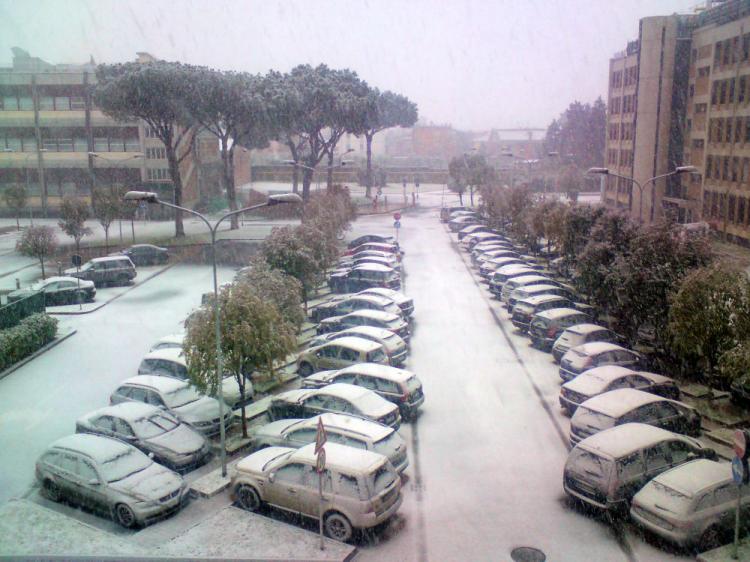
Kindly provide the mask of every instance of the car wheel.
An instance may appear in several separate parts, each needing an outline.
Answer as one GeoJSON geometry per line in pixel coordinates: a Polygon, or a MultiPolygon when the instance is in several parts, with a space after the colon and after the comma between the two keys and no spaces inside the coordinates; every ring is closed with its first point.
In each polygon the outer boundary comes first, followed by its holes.
{"type": "Polygon", "coordinates": [[[47,479],[43,483],[43,491],[47,498],[54,502],[60,502],[62,498],[62,494],[60,489],[57,484],[52,481],[47,479]]]}
{"type": "Polygon", "coordinates": [[[302,362],[304,363],[301,363],[298,369],[298,374],[303,377],[307,377],[313,374],[313,368],[311,364],[306,362],[302,362]]]}
{"type": "Polygon", "coordinates": [[[339,513],[334,512],[327,515],[324,521],[324,529],[326,536],[341,542],[346,542],[350,540],[353,532],[352,527],[349,521],[346,517],[339,513]]]}
{"type": "Polygon", "coordinates": [[[136,525],[137,521],[134,513],[130,507],[125,504],[117,504],[114,509],[114,514],[116,522],[123,527],[128,529],[132,528],[136,525]]]}
{"type": "Polygon", "coordinates": [[[702,553],[722,546],[723,543],[721,533],[718,527],[712,526],[707,529],[703,534],[700,539],[698,548],[702,553]]]}
{"type": "Polygon", "coordinates": [[[238,503],[242,508],[248,511],[255,512],[259,510],[261,506],[261,501],[258,492],[251,486],[242,484],[244,485],[237,486],[236,495],[238,503]]]}

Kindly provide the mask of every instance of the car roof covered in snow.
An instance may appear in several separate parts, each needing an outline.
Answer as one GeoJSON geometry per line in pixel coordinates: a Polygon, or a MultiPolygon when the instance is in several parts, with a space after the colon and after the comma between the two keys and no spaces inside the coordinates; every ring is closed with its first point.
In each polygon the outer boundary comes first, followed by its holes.
{"type": "MultiPolygon", "coordinates": [[[[326,467],[345,471],[368,472],[384,463],[387,458],[379,453],[329,442],[325,444],[326,458],[326,467]]],[[[291,460],[297,460],[311,464],[316,463],[315,443],[310,443],[295,451],[289,458],[291,460]]]]}
{"type": "Polygon", "coordinates": [[[667,400],[657,395],[634,389],[627,388],[609,391],[589,399],[579,406],[589,410],[601,413],[614,418],[618,418],[624,414],[634,409],[643,405],[655,402],[667,400]]]}
{"type": "Polygon", "coordinates": [[[559,319],[573,314],[577,314],[586,315],[578,310],[572,308],[563,307],[557,308],[550,309],[537,313],[535,316],[551,320],[559,319]]]}
{"type": "Polygon", "coordinates": [[[519,300],[517,304],[527,304],[532,306],[536,306],[547,302],[560,300],[563,301],[567,301],[567,298],[559,295],[545,294],[538,295],[532,296],[519,300]]]}
{"type": "Polygon", "coordinates": [[[137,401],[127,401],[121,403],[98,409],[79,418],[81,420],[87,420],[104,415],[111,416],[123,419],[127,421],[135,421],[157,413],[163,413],[164,410],[153,405],[137,401]]]}
{"type": "Polygon", "coordinates": [[[627,351],[632,351],[619,345],[609,342],[595,341],[582,344],[573,348],[576,351],[588,355],[598,355],[602,353],[616,350],[627,351]]]}
{"type": "Polygon", "coordinates": [[[603,330],[607,330],[609,331],[606,327],[591,323],[581,323],[569,327],[565,330],[580,335],[586,335],[593,332],[603,330]]]}
{"type": "Polygon", "coordinates": [[[732,481],[731,464],[727,462],[719,462],[706,459],[696,459],[660,474],[654,480],[689,497],[693,497],[707,488],[720,484],[732,481]]]}
{"type": "Polygon", "coordinates": [[[337,373],[353,373],[377,376],[389,379],[398,382],[405,382],[415,375],[413,372],[386,365],[371,363],[360,363],[343,368],[337,373]]]}
{"type": "Polygon", "coordinates": [[[154,375],[138,375],[127,379],[120,385],[134,385],[147,387],[157,389],[158,391],[168,393],[184,387],[188,387],[189,383],[181,380],[166,376],[154,375]]]}
{"type": "Polygon", "coordinates": [[[351,270],[363,270],[383,272],[394,272],[393,268],[381,264],[373,263],[364,263],[355,266],[351,270]]]}
{"type": "Polygon", "coordinates": [[[367,309],[363,309],[361,310],[357,310],[348,314],[343,316],[344,318],[354,316],[366,317],[369,318],[383,321],[388,322],[399,319],[401,317],[396,314],[384,311],[367,309]]]}
{"type": "Polygon", "coordinates": [[[396,430],[390,427],[371,420],[345,414],[333,413],[324,413],[324,414],[303,420],[298,427],[316,427],[318,422],[318,418],[322,419],[323,424],[326,429],[337,428],[366,435],[375,441],[378,441],[396,430]]]}
{"type": "Polygon", "coordinates": [[[328,341],[320,345],[339,345],[351,348],[358,351],[367,352],[373,351],[381,347],[381,344],[364,338],[353,336],[346,336],[344,337],[336,338],[328,341]]]}
{"type": "Polygon", "coordinates": [[[186,365],[186,360],[182,348],[174,347],[169,348],[164,348],[152,351],[145,355],[143,359],[161,359],[186,365]]]}
{"type": "Polygon", "coordinates": [[[360,334],[380,339],[385,339],[397,335],[393,331],[383,328],[372,326],[355,326],[339,332],[333,332],[331,335],[331,339],[340,339],[340,337],[352,336],[355,337],[360,334]],[[337,334],[344,334],[341,336],[337,336],[337,334]]]}
{"type": "Polygon", "coordinates": [[[618,365],[606,365],[593,368],[585,371],[577,376],[573,379],[561,385],[567,389],[589,395],[601,392],[609,383],[624,376],[635,374],[635,371],[618,365]]]}
{"type": "Polygon", "coordinates": [[[636,451],[668,439],[684,440],[696,445],[695,441],[687,437],[650,425],[639,423],[627,423],[603,430],[583,440],[577,445],[581,448],[598,452],[616,459],[626,456],[636,451]]]}
{"type": "Polygon", "coordinates": [[[84,434],[72,434],[59,439],[52,444],[50,448],[59,448],[79,452],[95,460],[96,462],[101,463],[131,452],[134,447],[116,439],[106,437],[97,435],[82,433],[84,434]]]}

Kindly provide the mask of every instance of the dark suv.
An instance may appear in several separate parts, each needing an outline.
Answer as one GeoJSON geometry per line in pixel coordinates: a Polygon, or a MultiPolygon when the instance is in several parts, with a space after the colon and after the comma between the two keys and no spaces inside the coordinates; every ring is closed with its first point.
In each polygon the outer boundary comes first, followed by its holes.
{"type": "Polygon", "coordinates": [[[127,285],[136,277],[137,273],[135,267],[130,259],[126,256],[108,256],[110,257],[94,258],[82,266],[78,272],[75,268],[66,269],[65,274],[72,277],[76,277],[94,282],[95,286],[103,286],[111,284],[118,285],[127,285]]]}
{"type": "Polygon", "coordinates": [[[374,264],[364,264],[351,268],[344,268],[333,273],[329,278],[328,283],[333,293],[349,293],[356,292],[375,287],[382,287],[396,290],[400,290],[401,286],[400,275],[393,269],[384,265],[374,264]]]}

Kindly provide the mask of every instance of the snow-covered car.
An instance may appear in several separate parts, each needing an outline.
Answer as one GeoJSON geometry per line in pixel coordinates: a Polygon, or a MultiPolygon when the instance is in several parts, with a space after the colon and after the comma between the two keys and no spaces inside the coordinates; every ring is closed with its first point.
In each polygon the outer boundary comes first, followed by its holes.
{"type": "Polygon", "coordinates": [[[570,422],[570,442],[573,446],[580,441],[603,430],[627,423],[644,423],[679,433],[696,437],[700,435],[701,427],[701,417],[696,409],[684,403],[663,398],[654,394],[630,388],[609,391],[593,397],[579,405],[570,422]]]}
{"type": "Polygon", "coordinates": [[[305,379],[302,383],[302,388],[321,388],[334,383],[345,383],[360,386],[374,392],[398,406],[403,418],[413,418],[424,401],[424,394],[421,382],[415,374],[409,371],[388,366],[371,363],[360,363],[338,370],[321,371],[305,379]]]}
{"type": "Polygon", "coordinates": [[[466,236],[473,233],[478,232],[494,232],[491,228],[485,225],[479,224],[472,224],[462,229],[457,233],[459,242],[466,236]]]}
{"type": "Polygon", "coordinates": [[[129,284],[137,276],[137,272],[133,263],[127,256],[119,255],[91,259],[80,268],[69,268],[64,271],[65,275],[68,276],[91,281],[97,286],[103,286],[112,284],[124,286],[129,284]]]}
{"type": "Polygon", "coordinates": [[[359,254],[355,256],[348,256],[339,260],[337,267],[340,268],[351,268],[363,265],[379,265],[392,268],[397,271],[400,271],[401,265],[399,261],[392,257],[388,258],[377,256],[363,256],[359,254]]]}
{"type": "Polygon", "coordinates": [[[492,241],[501,242],[507,241],[505,237],[495,232],[489,231],[491,232],[475,232],[466,236],[460,241],[460,245],[465,251],[470,252],[478,244],[484,242],[484,243],[492,241]]]}
{"type": "MultiPolygon", "coordinates": [[[[572,300],[572,293],[566,289],[555,285],[554,282],[550,283],[549,279],[545,279],[534,284],[517,286],[511,292],[504,304],[507,310],[512,310],[516,303],[521,300],[534,296],[544,294],[550,294],[563,296],[572,300]]],[[[518,279],[524,279],[525,277],[515,278],[518,279]]],[[[501,298],[505,297],[501,292],[501,298]]]]}
{"type": "Polygon", "coordinates": [[[161,464],[175,470],[183,470],[203,464],[211,455],[210,447],[205,437],[200,433],[161,408],[140,402],[125,402],[99,409],[79,418],[76,422],[76,432],[95,434],[118,439],[134,446],[147,454],[152,454],[154,459],[161,464]]]}
{"type": "Polygon", "coordinates": [[[257,450],[271,446],[297,448],[316,442],[317,428],[320,419],[325,429],[328,443],[334,443],[372,451],[382,454],[388,458],[399,473],[403,472],[408,466],[407,447],[405,442],[396,430],[382,424],[354,416],[329,413],[304,419],[285,419],[269,423],[252,432],[253,448],[257,450]]]}
{"type": "MultiPolygon", "coordinates": [[[[558,282],[544,275],[540,272],[533,274],[520,276],[510,279],[504,284],[500,295],[500,299],[503,304],[507,305],[514,290],[521,287],[537,285],[543,283],[549,285],[559,285],[558,282]]],[[[572,301],[574,300],[567,295],[558,295],[567,298],[572,301]]],[[[538,295],[530,295],[524,298],[530,298],[538,295]]],[[[510,311],[512,311],[513,307],[505,307],[510,311]]]]}
{"type": "MultiPolygon", "coordinates": [[[[128,401],[144,402],[163,408],[182,421],[191,425],[205,435],[211,436],[220,432],[220,411],[221,405],[217,399],[199,394],[189,383],[170,377],[154,375],[139,375],[130,378],[123,382],[113,393],[110,397],[110,404],[117,404],[128,401]]],[[[230,407],[224,403],[224,424],[226,429],[235,421],[230,407]]]]}
{"type": "Polygon", "coordinates": [[[307,377],[317,371],[328,369],[338,369],[362,362],[381,363],[385,365],[389,364],[389,358],[382,344],[371,340],[353,336],[346,336],[308,349],[298,355],[297,362],[297,371],[300,376],[307,377]]]}
{"type": "Polygon", "coordinates": [[[367,251],[376,251],[391,254],[400,260],[403,254],[403,252],[397,243],[368,242],[348,249],[344,254],[344,256],[349,256],[358,254],[367,251]]]}
{"type": "Polygon", "coordinates": [[[121,526],[128,528],[144,525],[178,511],[187,497],[188,489],[182,478],[176,473],[156,463],[137,448],[116,439],[91,434],[75,434],[61,438],[48,447],[36,463],[36,476],[46,497],[56,502],[67,500],[95,511],[109,515],[121,526]]]}
{"type": "Polygon", "coordinates": [[[516,265],[527,267],[529,266],[518,256],[501,256],[487,259],[482,261],[479,267],[479,273],[485,282],[489,282],[490,278],[494,272],[505,266],[516,265]]]}
{"type": "Polygon", "coordinates": [[[362,309],[340,316],[335,316],[324,319],[318,324],[317,333],[320,334],[335,331],[339,331],[357,326],[372,326],[387,329],[397,334],[407,342],[410,337],[409,326],[400,313],[393,313],[376,310],[362,309]]]}
{"type": "Polygon", "coordinates": [[[560,362],[559,373],[560,378],[566,382],[571,380],[583,372],[593,368],[608,365],[615,365],[636,370],[641,366],[643,360],[640,354],[613,343],[607,342],[594,341],[571,348],[563,355],[560,362]]]}
{"type": "Polygon", "coordinates": [[[472,215],[463,215],[451,219],[448,221],[449,229],[453,232],[457,232],[461,230],[465,227],[471,224],[480,224],[481,222],[478,218],[472,215]]]}
{"type": "Polygon", "coordinates": [[[533,345],[544,350],[549,350],[553,344],[566,328],[578,324],[589,323],[591,320],[590,316],[576,309],[564,307],[566,308],[555,308],[543,311],[534,315],[531,320],[528,330],[528,334],[531,339],[533,345]]]}
{"type": "Polygon", "coordinates": [[[332,292],[339,293],[346,293],[355,292],[374,287],[383,287],[396,290],[401,289],[401,278],[397,271],[393,268],[378,264],[363,264],[350,268],[343,268],[335,271],[329,276],[328,284],[332,292]]]}
{"type": "MultiPolygon", "coordinates": [[[[371,528],[388,520],[401,506],[401,479],[389,460],[382,454],[328,442],[326,446],[326,463],[322,493],[325,510],[322,514],[324,532],[329,537],[344,542],[351,539],[355,529],[371,528]]],[[[244,509],[254,512],[267,504],[308,517],[318,519],[320,502],[319,479],[315,471],[316,465],[315,443],[297,449],[271,447],[258,451],[241,460],[234,470],[230,484],[232,498],[244,509]]]]}
{"type": "Polygon", "coordinates": [[[581,441],[570,452],[564,468],[563,486],[566,493],[592,506],[621,513],[626,512],[630,499],[648,481],[664,471],[697,458],[716,458],[715,450],[702,446],[697,440],[659,428],[639,423],[627,423],[598,433],[581,441]]]}
{"type": "Polygon", "coordinates": [[[408,354],[408,348],[406,342],[398,334],[386,329],[369,326],[358,326],[337,332],[331,332],[319,335],[312,339],[309,344],[310,348],[319,346],[331,341],[344,337],[355,337],[369,340],[382,344],[388,357],[391,365],[397,367],[403,364],[408,354]]]}
{"type": "Polygon", "coordinates": [[[580,404],[593,397],[603,393],[622,388],[633,388],[674,400],[680,400],[680,391],[674,380],[664,376],[652,373],[640,371],[635,371],[625,367],[613,365],[607,365],[593,368],[586,371],[562,385],[559,399],[561,406],[571,416],[580,404]]]}
{"type": "Polygon", "coordinates": [[[402,315],[402,310],[393,300],[385,296],[370,294],[368,295],[358,294],[356,295],[338,297],[328,302],[322,304],[316,307],[311,311],[310,315],[312,322],[319,322],[324,319],[333,316],[341,316],[359,310],[378,310],[398,315],[402,315]]]}
{"type": "Polygon", "coordinates": [[[161,338],[151,347],[150,351],[156,351],[156,350],[173,348],[182,349],[185,336],[183,332],[178,334],[172,334],[165,336],[161,338]]]}
{"type": "Polygon", "coordinates": [[[731,541],[734,529],[737,494],[741,492],[742,511],[746,513],[750,506],[750,486],[746,485],[739,487],[733,483],[731,463],[702,459],[698,459],[664,472],[649,482],[634,496],[630,511],[631,518],[635,523],[668,542],[684,547],[695,546],[699,552],[709,551],[731,541]]]}
{"type": "Polygon", "coordinates": [[[74,277],[50,277],[35,283],[28,287],[10,292],[7,297],[9,303],[27,298],[40,291],[44,293],[45,306],[55,306],[80,303],[93,301],[96,294],[96,289],[92,281],[78,279],[74,277]]]}
{"type": "Polygon", "coordinates": [[[569,326],[555,341],[552,348],[552,354],[555,361],[559,363],[565,353],[570,349],[589,342],[609,342],[614,343],[619,341],[619,337],[612,331],[600,325],[588,323],[569,326]]]}
{"type": "Polygon", "coordinates": [[[520,255],[516,251],[504,246],[493,246],[485,251],[476,253],[472,249],[472,263],[477,267],[481,267],[482,264],[490,260],[505,257],[516,258],[520,258],[520,255]]]}
{"type": "Polygon", "coordinates": [[[526,299],[518,301],[512,310],[511,323],[518,329],[523,332],[527,331],[532,317],[536,314],[545,310],[573,306],[573,303],[564,296],[545,294],[530,297],[526,299]]]}
{"type": "MultiPolygon", "coordinates": [[[[501,265],[498,269],[491,271],[487,279],[491,293],[498,299],[502,297],[502,289],[505,283],[510,279],[524,275],[537,275],[538,271],[525,263],[516,263],[508,262],[507,265],[501,265]]],[[[511,260],[515,258],[502,258],[501,259],[511,260]]]]}
{"type": "Polygon", "coordinates": [[[413,300],[402,293],[396,290],[380,287],[372,287],[356,293],[358,295],[377,295],[386,297],[392,300],[400,307],[405,318],[412,316],[414,309],[414,305],[413,300]]]}
{"type": "MultiPolygon", "coordinates": [[[[141,362],[138,369],[138,374],[143,375],[151,374],[171,377],[185,381],[189,380],[185,357],[181,347],[164,347],[148,353],[141,362]]],[[[254,394],[253,386],[249,378],[245,377],[244,399],[238,383],[234,375],[227,375],[222,380],[222,395],[225,401],[233,410],[248,404],[252,401],[254,394]]]]}
{"type": "Polygon", "coordinates": [[[168,262],[169,258],[169,254],[167,248],[157,246],[149,244],[136,244],[118,253],[126,256],[137,266],[142,266],[164,264],[168,262]]]}
{"type": "Polygon", "coordinates": [[[401,419],[398,407],[372,391],[355,385],[340,383],[334,383],[317,390],[299,389],[283,392],[273,397],[268,408],[268,413],[272,421],[290,418],[306,418],[329,412],[355,415],[381,423],[397,429],[400,425],[401,419]]]}
{"type": "Polygon", "coordinates": [[[394,242],[394,237],[390,235],[366,234],[367,235],[362,235],[354,239],[347,244],[348,249],[353,249],[368,243],[375,243],[388,244],[392,245],[394,242]]]}

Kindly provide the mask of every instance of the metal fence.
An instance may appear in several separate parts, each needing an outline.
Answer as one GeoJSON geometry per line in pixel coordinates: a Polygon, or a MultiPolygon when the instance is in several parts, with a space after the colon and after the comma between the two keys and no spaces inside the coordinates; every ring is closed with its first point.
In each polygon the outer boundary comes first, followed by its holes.
{"type": "Polygon", "coordinates": [[[45,297],[43,291],[38,291],[25,298],[10,303],[0,308],[0,330],[11,328],[16,325],[23,319],[35,313],[41,312],[45,312],[45,297]]]}

